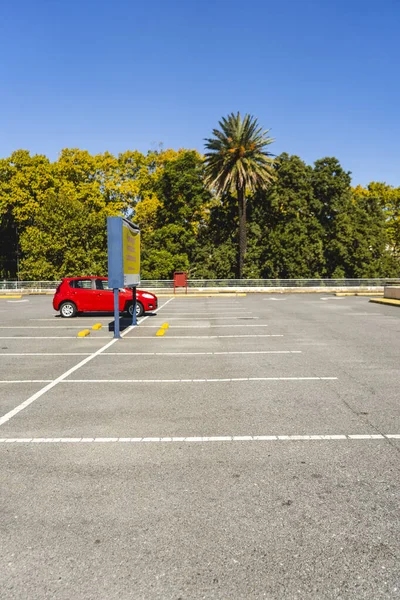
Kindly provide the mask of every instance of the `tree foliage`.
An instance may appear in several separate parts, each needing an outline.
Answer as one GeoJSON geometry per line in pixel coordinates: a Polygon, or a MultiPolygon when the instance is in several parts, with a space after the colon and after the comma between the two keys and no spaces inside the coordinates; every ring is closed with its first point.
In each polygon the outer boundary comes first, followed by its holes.
{"type": "Polygon", "coordinates": [[[282,154],[272,162],[262,143],[266,135],[250,118],[240,121],[232,114],[233,126],[243,135],[229,141],[228,120],[222,121],[221,137],[213,131],[220,150],[210,162],[193,150],[163,150],[147,152],[128,151],[115,156],[109,153],[94,155],[80,149],[64,149],[56,161],[20,149],[0,162],[0,274],[1,278],[56,279],[66,275],[107,274],[106,217],[113,215],[130,215],[142,230],[142,279],[171,279],[175,270],[186,270],[192,278],[234,278],[238,272],[238,251],[241,237],[240,220],[245,215],[246,251],[242,256],[240,275],[250,278],[398,277],[400,273],[400,189],[372,181],[367,187],[351,187],[351,176],[334,157],[321,158],[312,166],[305,164],[299,157],[282,154]],[[258,141],[257,151],[241,151],[240,140],[246,143],[255,137],[258,141]],[[240,213],[238,188],[239,172],[244,178],[244,203],[240,213]],[[266,151],[264,167],[257,163],[257,152],[266,151]],[[257,175],[265,167],[265,183],[257,185],[257,175]],[[212,174],[222,173],[220,180],[209,180],[212,174]],[[234,169],[229,161],[233,156],[236,160],[234,169]]]}
{"type": "Polygon", "coordinates": [[[205,181],[210,191],[222,196],[229,194],[235,194],[237,198],[239,235],[238,272],[239,279],[243,276],[247,245],[247,223],[246,210],[247,196],[253,194],[259,189],[267,189],[269,185],[274,179],[272,155],[266,149],[274,140],[268,136],[268,130],[264,131],[259,125],[257,119],[247,114],[242,119],[239,111],[235,116],[234,112],[219,122],[220,129],[213,129],[213,138],[207,138],[205,158],[206,164],[205,181]]]}

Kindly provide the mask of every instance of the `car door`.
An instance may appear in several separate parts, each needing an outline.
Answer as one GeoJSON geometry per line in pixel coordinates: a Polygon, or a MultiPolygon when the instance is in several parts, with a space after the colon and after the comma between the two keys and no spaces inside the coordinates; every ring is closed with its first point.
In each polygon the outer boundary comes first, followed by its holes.
{"type": "Polygon", "coordinates": [[[70,293],[71,299],[76,305],[78,310],[83,312],[88,311],[95,310],[97,309],[92,308],[93,303],[95,291],[93,289],[92,279],[87,279],[83,278],[81,279],[71,280],[69,285],[71,289],[70,293]]]}
{"type": "Polygon", "coordinates": [[[112,312],[114,300],[113,299],[113,290],[108,289],[108,280],[96,279],[95,284],[96,304],[97,308],[93,310],[112,312]]]}

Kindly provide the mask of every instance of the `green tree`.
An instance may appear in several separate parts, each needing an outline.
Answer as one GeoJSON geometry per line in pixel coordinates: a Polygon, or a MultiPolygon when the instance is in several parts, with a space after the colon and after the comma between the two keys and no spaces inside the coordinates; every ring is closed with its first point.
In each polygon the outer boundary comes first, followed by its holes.
{"type": "Polygon", "coordinates": [[[206,183],[210,191],[223,196],[230,193],[236,195],[238,211],[239,231],[239,246],[238,277],[242,278],[247,245],[246,222],[246,206],[247,196],[257,189],[266,189],[274,179],[274,175],[272,167],[273,161],[272,156],[266,149],[274,140],[268,136],[268,132],[259,127],[258,120],[247,114],[242,119],[239,111],[235,116],[234,112],[219,122],[220,129],[213,129],[214,138],[207,138],[205,146],[207,150],[205,154],[206,170],[206,183]]]}
{"type": "Polygon", "coordinates": [[[135,207],[135,218],[142,229],[142,265],[144,278],[161,278],[161,273],[166,279],[171,279],[175,270],[183,270],[195,273],[193,267],[197,259],[199,249],[197,240],[199,232],[204,228],[208,218],[210,195],[204,184],[204,160],[198,152],[190,150],[181,150],[177,152],[167,150],[160,153],[153,153],[149,165],[149,177],[143,183],[140,190],[140,197],[135,207]]]}
{"type": "Polygon", "coordinates": [[[371,198],[375,198],[378,202],[383,212],[385,221],[388,241],[388,248],[393,256],[400,260],[400,187],[396,188],[381,182],[372,182],[365,188],[358,186],[353,189],[353,195],[356,200],[371,198]]]}
{"type": "Polygon", "coordinates": [[[336,158],[325,158],[315,162],[313,173],[313,183],[314,195],[321,204],[319,218],[324,230],[324,252],[326,264],[326,273],[328,277],[340,278],[379,277],[390,276],[396,268],[390,257],[384,211],[381,207],[377,196],[372,194],[365,197],[353,193],[350,186],[351,182],[350,173],[344,171],[336,158]]]}
{"type": "Polygon", "coordinates": [[[267,193],[260,198],[255,198],[254,214],[250,218],[255,218],[261,225],[262,236],[260,263],[262,277],[283,278],[312,278],[319,277],[324,270],[323,235],[323,229],[318,219],[318,213],[321,207],[320,203],[314,196],[312,184],[313,167],[307,166],[298,156],[290,156],[285,153],[278,157],[275,163],[276,180],[267,193]]]}
{"type": "Polygon", "coordinates": [[[55,280],[65,276],[81,274],[105,275],[107,271],[107,248],[106,217],[110,215],[110,209],[104,204],[101,208],[79,198],[74,189],[65,189],[61,191],[49,190],[36,213],[34,223],[28,226],[21,235],[20,242],[23,253],[23,258],[20,266],[21,276],[27,279],[50,280],[55,280]]]}
{"type": "Polygon", "coordinates": [[[0,248],[0,268],[2,277],[15,278],[18,273],[18,262],[17,258],[20,254],[19,236],[29,224],[33,223],[36,212],[47,190],[53,188],[54,180],[51,163],[45,156],[39,155],[31,156],[27,150],[19,150],[12,153],[10,157],[0,160],[0,233],[1,237],[0,248]]]}

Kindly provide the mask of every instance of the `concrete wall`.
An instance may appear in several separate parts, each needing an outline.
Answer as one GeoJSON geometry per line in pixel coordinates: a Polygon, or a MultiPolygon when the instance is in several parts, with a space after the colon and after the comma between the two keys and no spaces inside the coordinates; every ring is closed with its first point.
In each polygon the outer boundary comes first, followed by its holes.
{"type": "Polygon", "coordinates": [[[400,286],[385,286],[384,289],[384,298],[395,299],[396,299],[400,300],[400,286]]]}

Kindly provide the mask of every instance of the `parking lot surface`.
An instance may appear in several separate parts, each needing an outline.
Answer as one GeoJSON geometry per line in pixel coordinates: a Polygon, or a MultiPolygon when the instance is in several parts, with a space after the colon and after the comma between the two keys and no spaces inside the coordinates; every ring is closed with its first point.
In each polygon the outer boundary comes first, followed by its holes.
{"type": "Polygon", "coordinates": [[[1,599],[203,599],[400,598],[399,549],[399,477],[400,417],[399,396],[400,314],[397,307],[369,304],[367,298],[312,294],[254,294],[245,296],[161,299],[158,313],[141,318],[138,327],[125,329],[119,341],[109,331],[110,315],[86,315],[63,320],[51,309],[51,297],[26,296],[21,299],[0,299],[0,525],[2,534],[0,579],[1,599]],[[88,337],[76,337],[81,329],[90,329],[88,337]]]}

